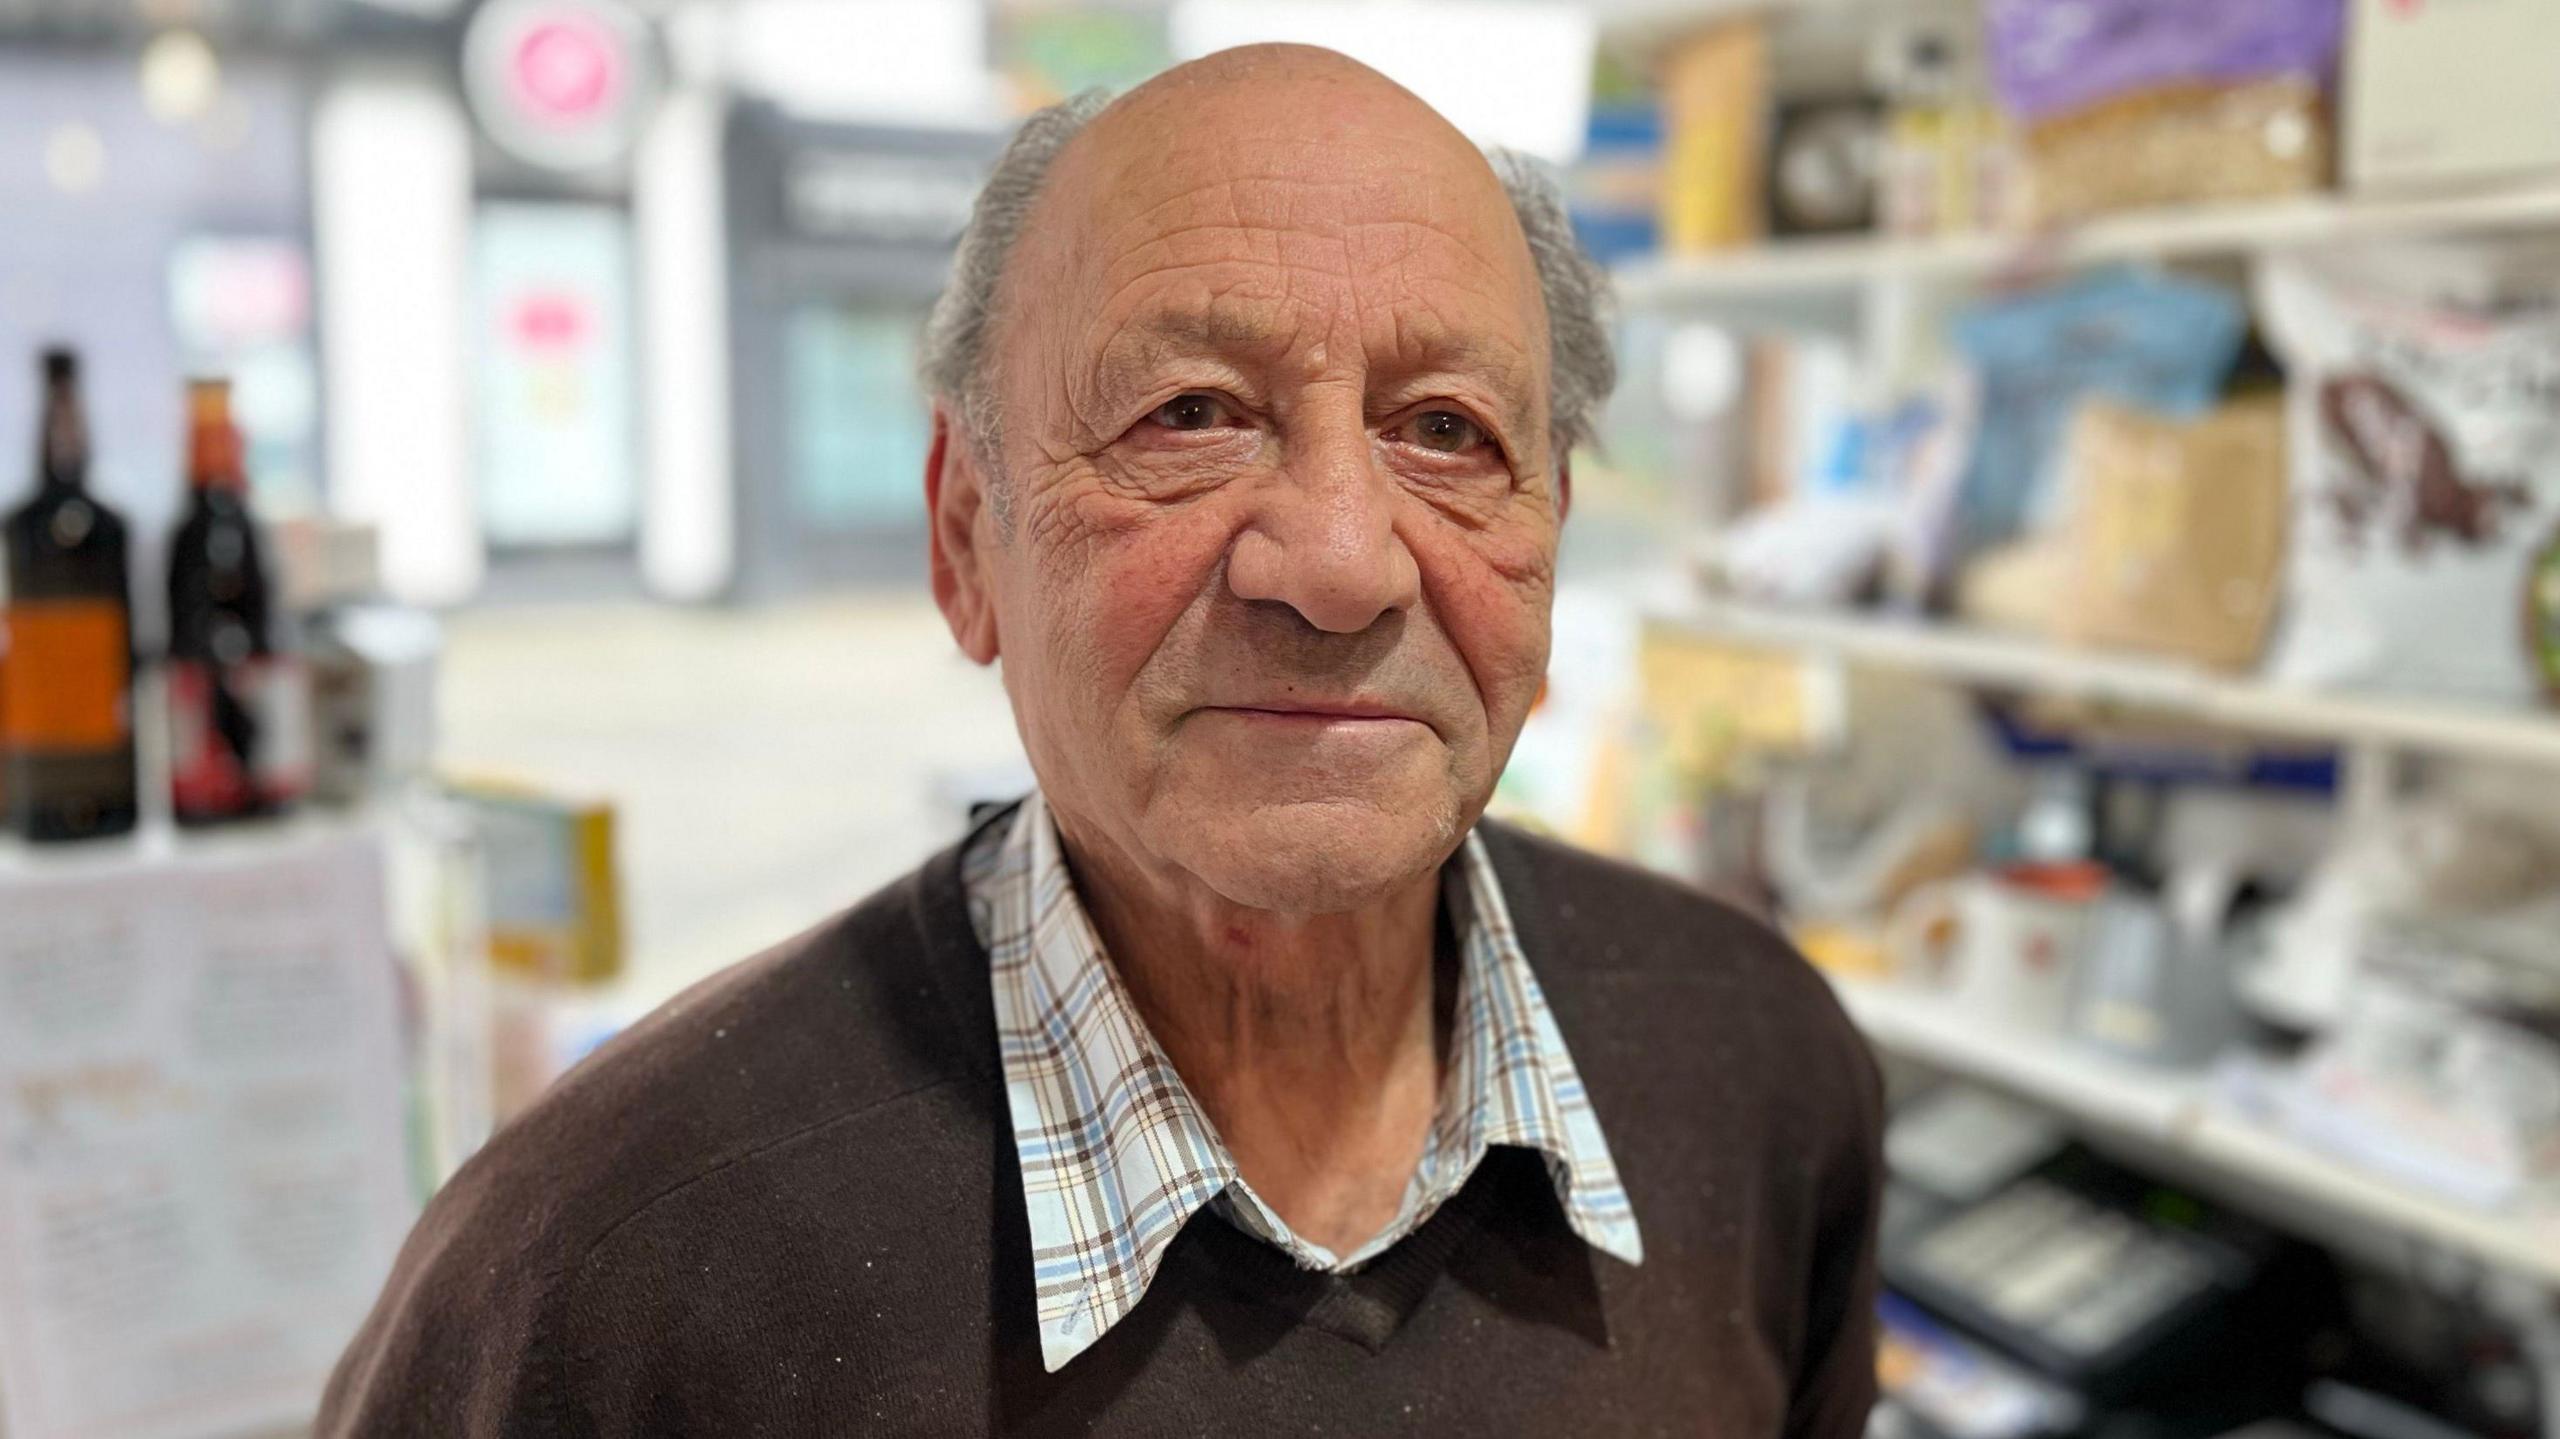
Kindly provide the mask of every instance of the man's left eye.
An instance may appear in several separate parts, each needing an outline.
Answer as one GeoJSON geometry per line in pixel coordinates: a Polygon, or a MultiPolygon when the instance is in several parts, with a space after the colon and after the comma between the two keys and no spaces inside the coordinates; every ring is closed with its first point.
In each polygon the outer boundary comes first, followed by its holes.
{"type": "Polygon", "coordinates": [[[1157,425],[1173,431],[1199,431],[1218,427],[1232,422],[1233,417],[1228,406],[1216,396],[1195,392],[1189,392],[1177,396],[1156,408],[1148,417],[1157,425]]]}
{"type": "Polygon", "coordinates": [[[1481,426],[1461,412],[1443,409],[1422,412],[1400,426],[1401,437],[1424,448],[1447,454],[1462,454],[1486,442],[1488,438],[1481,426]]]}

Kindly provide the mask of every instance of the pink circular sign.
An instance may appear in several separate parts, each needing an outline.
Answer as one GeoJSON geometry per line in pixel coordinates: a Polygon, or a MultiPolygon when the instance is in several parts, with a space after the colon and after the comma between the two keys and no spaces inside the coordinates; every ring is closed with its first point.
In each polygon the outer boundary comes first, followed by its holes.
{"type": "Polygon", "coordinates": [[[547,167],[574,170],[613,164],[628,151],[660,82],[648,25],[621,0],[489,0],[476,12],[464,38],[463,75],[472,110],[491,139],[517,157],[547,167]]]}
{"type": "Polygon", "coordinates": [[[578,123],[609,109],[620,88],[624,62],[616,37],[605,28],[580,15],[570,14],[548,18],[528,27],[517,42],[510,67],[511,90],[529,115],[555,123],[578,123]]]}

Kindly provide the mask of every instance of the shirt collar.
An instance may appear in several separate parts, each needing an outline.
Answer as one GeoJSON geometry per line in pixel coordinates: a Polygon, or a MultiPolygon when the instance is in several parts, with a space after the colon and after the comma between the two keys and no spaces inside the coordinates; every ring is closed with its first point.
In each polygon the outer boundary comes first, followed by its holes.
{"type": "Polygon", "coordinates": [[[1359,1251],[1339,1257],[1294,1235],[1241,1178],[1226,1147],[1142,1022],[1075,893],[1054,823],[1036,791],[1000,835],[986,834],[967,854],[965,876],[977,935],[988,950],[1000,1052],[1031,1234],[1035,1303],[1045,1368],[1053,1372],[1093,1343],[1141,1299],[1174,1235],[1200,1208],[1216,1205],[1226,1217],[1313,1269],[1352,1269],[1412,1232],[1462,1187],[1491,1144],[1516,1145],[1541,1152],[1569,1224],[1590,1245],[1633,1265],[1642,1259],[1636,1222],[1580,1079],[1526,959],[1481,840],[1471,832],[1444,881],[1462,957],[1449,1067],[1432,1133],[1397,1219],[1359,1251]]]}

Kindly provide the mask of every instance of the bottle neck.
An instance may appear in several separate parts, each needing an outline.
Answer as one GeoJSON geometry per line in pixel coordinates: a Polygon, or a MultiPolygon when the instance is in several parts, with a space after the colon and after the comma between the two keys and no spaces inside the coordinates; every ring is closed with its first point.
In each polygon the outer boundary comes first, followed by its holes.
{"type": "Polygon", "coordinates": [[[61,387],[48,393],[37,448],[37,470],[41,487],[52,491],[84,489],[88,465],[87,439],[75,396],[61,387]]]}
{"type": "Polygon", "coordinates": [[[201,427],[192,435],[187,470],[187,486],[192,496],[198,499],[240,501],[245,494],[246,482],[240,460],[238,435],[227,427],[201,427]]]}
{"type": "Polygon", "coordinates": [[[231,417],[228,386],[218,381],[200,381],[190,385],[187,477],[192,494],[206,500],[227,496],[236,501],[246,489],[241,436],[231,417]]]}

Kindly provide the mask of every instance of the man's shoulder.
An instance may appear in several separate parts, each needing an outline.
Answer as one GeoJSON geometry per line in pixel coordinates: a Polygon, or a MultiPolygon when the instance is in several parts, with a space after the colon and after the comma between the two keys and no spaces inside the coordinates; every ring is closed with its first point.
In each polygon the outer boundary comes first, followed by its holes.
{"type": "Polygon", "coordinates": [[[457,1178],[457,1200],[540,1193],[555,1223],[547,1244],[561,1262],[637,1211],[695,1180],[782,1147],[817,1130],[874,1123],[902,1102],[956,1084],[992,1085],[993,1038],[963,980],[976,945],[963,909],[954,909],[945,855],[844,912],[698,983],[599,1048],[489,1142],[457,1178]]]}
{"type": "MultiPolygon", "coordinates": [[[[699,1287],[718,1266],[729,1283],[751,1282],[732,1258],[781,1265],[773,1229],[792,1216],[767,1201],[836,1206],[827,1217],[881,1229],[931,1211],[936,1195],[985,1162],[991,1111],[999,1106],[992,1028],[977,1024],[966,979],[977,951],[951,851],[856,906],[693,987],[599,1049],[485,1145],[436,1193],[410,1234],[377,1306],[341,1361],[324,1402],[320,1434],[496,1433],[504,1421],[560,1403],[563,1327],[602,1305],[695,1293],[669,1281],[681,1271],[699,1287]],[[451,1325],[467,1314],[486,1343],[456,1347],[451,1325]],[[580,1307],[571,1297],[599,1266],[607,1284],[580,1307]],[[670,1232],[702,1252],[650,1252],[670,1232]]],[[[771,1291],[789,1282],[769,1272],[752,1280],[771,1291]]]]}

